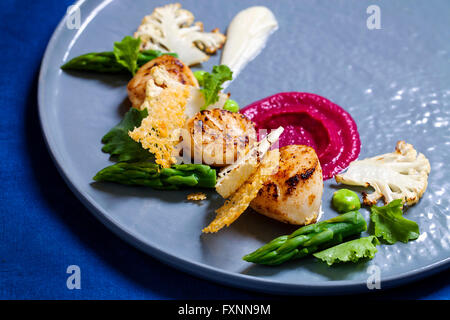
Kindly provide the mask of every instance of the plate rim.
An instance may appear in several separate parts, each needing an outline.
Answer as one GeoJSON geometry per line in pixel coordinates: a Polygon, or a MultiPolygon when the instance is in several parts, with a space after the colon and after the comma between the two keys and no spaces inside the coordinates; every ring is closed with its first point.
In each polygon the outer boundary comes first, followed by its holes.
{"type": "MultiPolygon", "coordinates": [[[[44,95],[46,87],[44,75],[50,63],[50,55],[63,31],[67,16],[65,14],[53,32],[47,46],[41,62],[38,81],[38,113],[41,130],[47,148],[54,164],[68,187],[88,210],[104,225],[112,232],[127,243],[160,261],[176,269],[206,280],[238,288],[273,294],[299,294],[318,295],[325,294],[330,295],[358,293],[362,292],[379,291],[381,290],[369,290],[365,282],[349,280],[331,280],[318,284],[311,285],[305,284],[290,284],[224,270],[188,259],[181,258],[163,251],[145,242],[136,235],[117,223],[101,208],[97,206],[95,200],[77,187],[70,178],[70,174],[64,169],[63,162],[56,151],[58,147],[50,138],[50,130],[44,119],[44,95]]],[[[450,257],[420,268],[416,268],[405,273],[388,277],[382,279],[382,291],[399,285],[418,280],[444,270],[450,267],[450,257]]],[[[84,4],[93,0],[77,0],[72,6],[80,7],[84,4]]],[[[96,7],[109,4],[112,0],[102,0],[96,7]]]]}

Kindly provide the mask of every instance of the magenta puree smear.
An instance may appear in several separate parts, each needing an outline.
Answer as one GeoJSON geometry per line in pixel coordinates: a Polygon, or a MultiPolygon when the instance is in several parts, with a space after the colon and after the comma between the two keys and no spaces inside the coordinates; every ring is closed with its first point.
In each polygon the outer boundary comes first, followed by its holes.
{"type": "Polygon", "coordinates": [[[255,123],[257,129],[275,129],[282,125],[285,129],[279,141],[279,147],[293,144],[308,145],[315,149],[322,167],[324,180],[328,179],[348,167],[349,163],[357,158],[360,152],[360,140],[356,124],[348,112],[327,99],[311,93],[293,92],[285,92],[276,94],[251,104],[240,111],[255,123]]]}

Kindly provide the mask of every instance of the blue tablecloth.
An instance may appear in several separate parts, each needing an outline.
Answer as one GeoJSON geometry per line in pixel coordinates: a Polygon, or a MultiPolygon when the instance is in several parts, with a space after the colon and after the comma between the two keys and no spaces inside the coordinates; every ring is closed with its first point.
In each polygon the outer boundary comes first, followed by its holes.
{"type": "MultiPolygon", "coordinates": [[[[215,299],[266,298],[270,296],[226,287],[193,277],[169,267],[123,242],[95,219],[70,191],[58,173],[49,155],[42,137],[37,111],[37,80],[41,59],[52,32],[70,4],[70,0],[25,1],[16,0],[1,0],[0,5],[0,65],[0,144],[0,299],[215,299]],[[81,290],[69,290],[65,284],[68,276],[66,272],[68,265],[78,265],[81,270],[81,290]]],[[[385,292],[378,292],[364,297],[377,298],[450,299],[450,269],[419,282],[385,292]]]]}

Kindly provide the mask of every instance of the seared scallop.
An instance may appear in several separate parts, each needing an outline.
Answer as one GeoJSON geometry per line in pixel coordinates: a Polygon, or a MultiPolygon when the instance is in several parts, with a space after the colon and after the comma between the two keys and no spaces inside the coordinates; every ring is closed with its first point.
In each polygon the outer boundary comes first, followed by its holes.
{"type": "MultiPolygon", "coordinates": [[[[130,81],[127,86],[128,95],[133,107],[138,108],[141,106],[145,99],[146,95],[146,87],[148,80],[152,79],[152,75],[150,71],[152,68],[157,66],[164,67],[172,78],[185,85],[189,85],[195,87],[199,87],[198,82],[189,67],[184,64],[181,60],[169,55],[163,55],[144,64],[130,81]]],[[[156,85],[163,86],[156,81],[155,82],[156,85]]]]}
{"type": "Polygon", "coordinates": [[[279,168],[276,174],[272,175],[260,190],[257,197],[251,202],[250,206],[256,211],[271,218],[287,223],[298,225],[306,225],[316,222],[321,210],[321,202],[323,191],[323,184],[322,171],[318,157],[313,148],[301,145],[290,145],[280,148],[280,159],[279,168]]]}
{"type": "Polygon", "coordinates": [[[202,162],[209,165],[220,167],[234,163],[237,159],[246,154],[249,149],[256,141],[256,132],[254,123],[245,116],[239,113],[235,113],[221,109],[212,109],[198,112],[197,114],[186,122],[183,132],[183,156],[185,151],[196,162],[202,162]]]}

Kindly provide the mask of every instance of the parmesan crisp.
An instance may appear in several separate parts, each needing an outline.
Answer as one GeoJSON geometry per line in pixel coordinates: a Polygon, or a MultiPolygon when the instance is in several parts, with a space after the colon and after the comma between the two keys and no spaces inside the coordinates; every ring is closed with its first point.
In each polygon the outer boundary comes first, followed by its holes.
{"type": "Polygon", "coordinates": [[[148,81],[146,91],[146,98],[140,109],[148,109],[148,116],[142,120],[140,127],[136,128],[129,132],[129,136],[137,142],[140,142],[143,148],[148,150],[155,155],[155,162],[165,168],[169,168],[171,165],[176,163],[175,152],[175,146],[179,143],[181,131],[180,131],[186,121],[185,108],[190,95],[190,91],[189,86],[183,85],[172,79],[165,69],[158,67],[153,67],[151,72],[155,80],[151,79],[148,81]]]}
{"type": "Polygon", "coordinates": [[[187,196],[187,200],[194,201],[198,201],[205,200],[207,197],[205,193],[201,192],[196,192],[198,193],[192,193],[187,196]]]}
{"type": "Polygon", "coordinates": [[[226,226],[228,226],[236,220],[249,206],[251,201],[255,198],[263,185],[278,168],[279,160],[279,149],[275,149],[268,152],[257,169],[241,187],[227,200],[223,206],[216,210],[217,216],[210,224],[210,225],[202,230],[203,233],[214,233],[226,226]]]}

